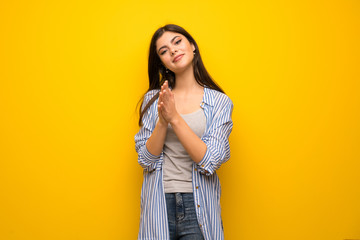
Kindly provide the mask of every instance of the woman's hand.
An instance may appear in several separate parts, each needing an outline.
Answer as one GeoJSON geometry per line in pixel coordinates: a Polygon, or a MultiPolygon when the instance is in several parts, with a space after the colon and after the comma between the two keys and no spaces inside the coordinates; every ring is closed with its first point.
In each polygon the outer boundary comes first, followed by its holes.
{"type": "Polygon", "coordinates": [[[162,86],[159,95],[159,103],[158,107],[159,111],[159,114],[161,114],[163,118],[166,122],[171,123],[178,117],[180,116],[176,110],[175,104],[175,100],[174,95],[171,90],[168,86],[168,81],[166,80],[162,86]]]}
{"type": "Polygon", "coordinates": [[[168,124],[168,123],[164,118],[161,110],[161,106],[160,108],[162,101],[163,103],[163,95],[162,97],[163,93],[162,95],[163,87],[165,85],[161,86],[161,89],[159,93],[158,107],[158,111],[159,121],[161,125],[167,126],[168,124]]]}

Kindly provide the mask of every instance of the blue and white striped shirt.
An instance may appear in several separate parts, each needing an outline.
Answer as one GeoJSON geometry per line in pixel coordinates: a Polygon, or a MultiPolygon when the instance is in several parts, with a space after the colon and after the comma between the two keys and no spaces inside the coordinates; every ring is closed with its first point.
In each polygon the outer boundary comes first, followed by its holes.
{"type": "MultiPolygon", "coordinates": [[[[200,107],[203,108],[206,119],[206,128],[201,140],[206,144],[207,148],[206,152],[202,160],[198,163],[193,162],[192,173],[192,181],[194,198],[198,222],[201,230],[204,236],[205,240],[219,240],[224,239],[224,235],[221,216],[221,209],[220,202],[221,188],[219,179],[216,173],[217,169],[230,158],[230,148],[228,139],[233,127],[233,123],[231,117],[233,108],[233,104],[230,98],[221,92],[204,87],[204,95],[200,107]]],[[[138,236],[138,240],[169,240],[169,234],[166,204],[163,182],[163,173],[162,169],[163,157],[163,152],[158,156],[151,154],[146,147],[146,142],[151,135],[155,127],[158,116],[157,106],[158,100],[157,98],[147,110],[143,116],[142,121],[143,125],[135,136],[135,147],[138,154],[138,162],[144,169],[143,175],[144,179],[141,191],[141,203],[140,226],[138,236]]],[[[147,103],[159,90],[151,90],[145,94],[144,101],[142,105],[142,110],[147,103]]]]}

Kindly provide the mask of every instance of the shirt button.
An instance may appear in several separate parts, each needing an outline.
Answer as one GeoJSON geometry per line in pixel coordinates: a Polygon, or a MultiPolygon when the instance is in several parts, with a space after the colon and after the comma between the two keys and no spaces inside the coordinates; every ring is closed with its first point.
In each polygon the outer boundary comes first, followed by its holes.
{"type": "Polygon", "coordinates": [[[200,187],[196,186],[196,190],[197,189],[200,187]]]}
{"type": "Polygon", "coordinates": [[[204,165],[201,165],[201,167],[204,167],[204,165]]]}
{"type": "Polygon", "coordinates": [[[198,208],[200,208],[200,205],[197,205],[198,208]]]}
{"type": "Polygon", "coordinates": [[[193,169],[196,171],[197,171],[197,168],[193,169]]]}
{"type": "Polygon", "coordinates": [[[199,223],[200,229],[202,227],[201,223],[200,225],[199,223]]]}

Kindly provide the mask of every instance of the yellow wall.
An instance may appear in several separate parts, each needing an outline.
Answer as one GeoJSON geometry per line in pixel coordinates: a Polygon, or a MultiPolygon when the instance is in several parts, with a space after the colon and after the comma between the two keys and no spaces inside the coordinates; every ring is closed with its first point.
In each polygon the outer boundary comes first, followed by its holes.
{"type": "Polygon", "coordinates": [[[198,42],[205,66],[234,102],[234,128],[231,137],[232,158],[219,171],[222,188],[222,206],[226,240],[327,240],[360,239],[360,48],[360,2],[356,0],[298,1],[180,1],[36,1],[1,1],[0,6],[0,216],[0,240],[99,240],[136,239],[139,221],[142,170],[137,161],[133,137],[138,130],[137,123],[136,103],[147,88],[147,55],[151,36],[157,28],[167,23],[179,24],[189,31],[198,42]]]}

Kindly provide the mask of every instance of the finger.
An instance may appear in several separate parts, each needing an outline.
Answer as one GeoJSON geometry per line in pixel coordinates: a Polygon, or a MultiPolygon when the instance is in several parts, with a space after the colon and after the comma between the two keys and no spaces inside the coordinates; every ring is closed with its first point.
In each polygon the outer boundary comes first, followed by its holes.
{"type": "Polygon", "coordinates": [[[171,89],[169,87],[167,90],[168,97],[170,97],[170,98],[174,95],[171,89]]]}
{"type": "Polygon", "coordinates": [[[169,94],[167,90],[168,89],[164,89],[162,93],[162,98],[163,102],[167,102],[169,98],[168,94],[169,94]]]}
{"type": "Polygon", "coordinates": [[[164,109],[164,104],[162,101],[159,105],[159,112],[162,113],[163,113],[164,109]]]}
{"type": "Polygon", "coordinates": [[[159,94],[159,98],[164,89],[164,84],[163,84],[160,89],[159,94]]]}
{"type": "Polygon", "coordinates": [[[174,95],[170,89],[167,89],[163,91],[162,94],[162,102],[165,103],[166,107],[167,106],[173,105],[171,104],[174,103],[175,99],[174,100],[174,95]]]}
{"type": "Polygon", "coordinates": [[[166,94],[166,89],[164,89],[160,91],[159,94],[159,102],[163,101],[163,100],[166,96],[167,92],[166,94]]]}
{"type": "Polygon", "coordinates": [[[166,96],[166,89],[162,89],[159,94],[161,94],[161,95],[163,98],[165,94],[166,96]]]}
{"type": "Polygon", "coordinates": [[[169,93],[172,99],[173,97],[174,99],[174,93],[170,90],[172,89],[169,89],[169,93]]]}
{"type": "Polygon", "coordinates": [[[158,103],[158,112],[162,114],[163,110],[164,112],[164,106],[162,101],[159,105],[158,103]]]}

